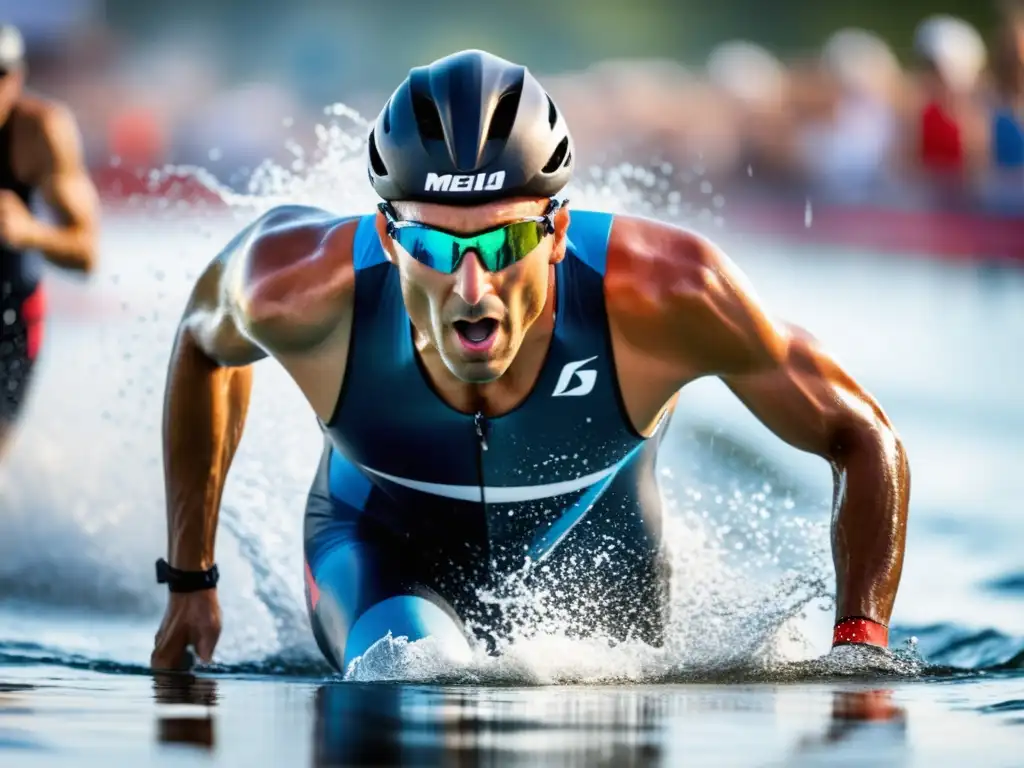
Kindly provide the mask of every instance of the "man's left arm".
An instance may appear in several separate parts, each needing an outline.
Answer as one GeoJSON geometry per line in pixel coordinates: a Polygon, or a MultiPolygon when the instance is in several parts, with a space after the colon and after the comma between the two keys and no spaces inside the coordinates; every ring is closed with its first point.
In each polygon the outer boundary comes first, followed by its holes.
{"type": "Polygon", "coordinates": [[[887,630],[902,570],[910,486],[909,467],[904,447],[880,405],[804,330],[772,321],[740,270],[712,244],[685,232],[662,230],[657,234],[662,255],[656,284],[667,298],[657,303],[672,317],[665,339],[673,339],[673,356],[686,362],[685,381],[709,375],[718,376],[764,425],[791,446],[827,459],[834,473],[834,509],[832,543],[837,582],[835,643],[862,642],[887,646],[887,630]]]}
{"type": "Polygon", "coordinates": [[[832,541],[837,590],[836,599],[837,623],[852,618],[837,629],[836,642],[861,641],[887,645],[887,629],[902,572],[910,487],[909,465],[903,445],[881,407],[847,372],[804,331],[790,327],[779,331],[785,340],[785,353],[777,363],[748,373],[721,376],[725,383],[760,421],[789,445],[825,458],[832,467],[834,479],[834,511],[832,541]],[[855,621],[864,618],[882,628],[855,621]]]}
{"type": "Polygon", "coordinates": [[[38,186],[44,199],[57,218],[57,224],[50,224],[37,218],[27,237],[26,247],[41,251],[50,262],[59,267],[89,273],[95,265],[99,209],[98,195],[86,167],[80,134],[74,116],[64,107],[50,107],[40,118],[39,150],[40,154],[40,175],[38,186]]]}

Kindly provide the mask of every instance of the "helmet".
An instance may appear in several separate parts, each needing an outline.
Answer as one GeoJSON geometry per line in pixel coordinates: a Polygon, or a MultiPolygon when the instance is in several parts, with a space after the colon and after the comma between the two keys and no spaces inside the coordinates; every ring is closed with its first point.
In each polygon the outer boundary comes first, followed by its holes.
{"type": "Polygon", "coordinates": [[[413,68],[382,109],[368,138],[368,175],[376,193],[385,200],[414,200],[456,205],[475,205],[502,198],[554,196],[567,184],[572,173],[574,145],[565,122],[550,96],[526,68],[480,50],[466,50],[444,57],[427,66],[413,68]]]}
{"type": "Polygon", "coordinates": [[[0,24],[0,69],[5,70],[21,69],[24,65],[25,48],[23,39],[17,27],[9,24],[0,24]]]}

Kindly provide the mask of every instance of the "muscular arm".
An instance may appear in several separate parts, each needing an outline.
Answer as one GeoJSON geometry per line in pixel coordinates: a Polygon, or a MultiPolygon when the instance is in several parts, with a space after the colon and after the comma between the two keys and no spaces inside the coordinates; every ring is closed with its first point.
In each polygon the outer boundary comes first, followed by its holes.
{"type": "Polygon", "coordinates": [[[187,305],[171,355],[165,395],[163,429],[168,532],[168,560],[172,566],[186,570],[206,570],[214,563],[215,534],[224,484],[244,428],[252,384],[251,365],[273,351],[298,353],[316,343],[318,329],[333,320],[316,305],[310,308],[296,275],[299,266],[314,257],[325,230],[320,224],[329,218],[320,211],[288,206],[267,213],[234,238],[199,278],[187,305]],[[296,293],[289,302],[288,289],[296,293]],[[312,316],[298,308],[305,305],[312,316]]]}
{"type": "Polygon", "coordinates": [[[51,263],[63,268],[85,272],[92,271],[96,260],[96,246],[99,212],[98,195],[86,169],[78,128],[72,115],[65,109],[51,106],[39,116],[40,136],[35,146],[39,156],[39,172],[38,185],[43,197],[58,219],[56,226],[38,220],[27,245],[42,252],[51,263]]]}
{"type": "Polygon", "coordinates": [[[860,616],[888,624],[902,569],[909,496],[909,468],[904,448],[881,407],[807,332],[771,320],[740,271],[712,244],[680,229],[642,220],[616,220],[606,282],[613,327],[623,340],[616,352],[641,349],[645,356],[632,358],[642,374],[627,380],[644,398],[633,398],[634,421],[641,426],[685,383],[707,375],[720,377],[753,414],[780,438],[796,448],[823,457],[831,465],[835,479],[833,537],[838,617],[860,616]]]}
{"type": "Polygon", "coordinates": [[[785,331],[785,356],[775,365],[722,377],[727,385],[760,421],[791,446],[826,458],[834,475],[834,506],[832,545],[837,587],[836,604],[837,618],[865,617],[888,626],[899,583],[903,562],[910,487],[909,465],[903,445],[879,404],[803,331],[792,327],[785,331]]]}
{"type": "Polygon", "coordinates": [[[188,303],[172,349],[165,393],[163,425],[163,447],[168,534],[168,562],[182,570],[204,570],[212,568],[219,508],[225,481],[245,424],[252,383],[251,365],[266,354],[243,334],[227,295],[225,274],[233,259],[239,259],[255,224],[233,240],[199,278],[188,303]]]}
{"type": "Polygon", "coordinates": [[[772,322],[723,256],[710,249],[707,266],[724,277],[710,282],[707,304],[718,308],[714,315],[742,319],[724,330],[694,330],[698,341],[709,333],[720,348],[700,347],[707,370],[718,375],[755,416],[776,435],[794,447],[822,457],[830,464],[834,478],[834,506],[832,542],[837,588],[836,602],[837,618],[860,616],[888,625],[902,572],[909,497],[909,467],[903,446],[880,405],[804,330],[772,322]]]}

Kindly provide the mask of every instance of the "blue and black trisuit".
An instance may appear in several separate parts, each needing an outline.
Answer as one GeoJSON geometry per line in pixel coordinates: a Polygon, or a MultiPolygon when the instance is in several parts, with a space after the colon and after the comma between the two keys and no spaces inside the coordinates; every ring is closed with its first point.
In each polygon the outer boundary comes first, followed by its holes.
{"type": "Polygon", "coordinates": [[[515,410],[494,419],[456,411],[435,393],[415,351],[396,269],[385,258],[371,215],[359,219],[353,247],[356,276],[354,319],[346,376],[333,416],[324,426],[325,447],[309,497],[305,520],[307,594],[315,637],[327,660],[341,670],[387,633],[411,639],[470,631],[493,646],[515,618],[496,607],[511,574],[524,574],[527,588],[547,592],[561,614],[571,616],[568,632],[661,643],[667,578],[661,543],[661,507],[655,476],[656,453],[665,425],[647,440],[631,426],[618,387],[604,302],[603,279],[612,214],[573,211],[566,257],[556,267],[556,320],[550,348],[534,389],[515,410]]]}

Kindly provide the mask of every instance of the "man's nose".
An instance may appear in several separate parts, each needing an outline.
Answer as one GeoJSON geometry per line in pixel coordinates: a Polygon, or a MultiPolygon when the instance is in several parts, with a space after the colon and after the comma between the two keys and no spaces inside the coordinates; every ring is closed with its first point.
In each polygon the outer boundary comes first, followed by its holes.
{"type": "Polygon", "coordinates": [[[484,297],[493,292],[493,287],[490,274],[484,267],[475,253],[467,253],[455,274],[455,293],[470,306],[480,303],[484,297]]]}

